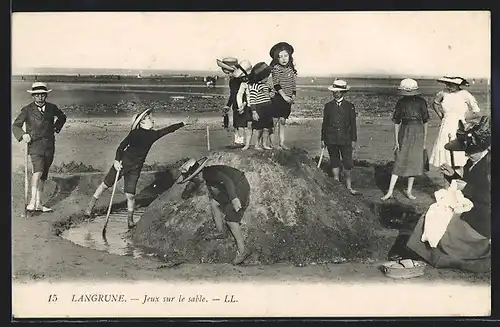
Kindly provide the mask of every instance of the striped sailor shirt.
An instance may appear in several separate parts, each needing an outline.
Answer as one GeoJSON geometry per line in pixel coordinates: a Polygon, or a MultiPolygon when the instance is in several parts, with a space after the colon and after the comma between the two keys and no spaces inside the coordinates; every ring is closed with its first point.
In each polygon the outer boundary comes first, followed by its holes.
{"type": "Polygon", "coordinates": [[[271,76],[272,76],[273,88],[271,96],[274,96],[281,88],[286,95],[290,97],[296,94],[296,80],[297,76],[291,67],[287,67],[277,64],[272,67],[272,71],[271,76]]]}
{"type": "Polygon", "coordinates": [[[262,83],[258,82],[260,83],[248,84],[249,94],[249,105],[252,106],[261,104],[266,103],[271,101],[270,92],[270,87],[268,84],[262,83]]]}

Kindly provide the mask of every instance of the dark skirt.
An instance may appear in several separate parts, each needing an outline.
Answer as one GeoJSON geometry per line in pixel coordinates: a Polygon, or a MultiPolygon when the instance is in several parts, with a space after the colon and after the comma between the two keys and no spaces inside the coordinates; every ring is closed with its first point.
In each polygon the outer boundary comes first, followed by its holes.
{"type": "Polygon", "coordinates": [[[428,243],[420,241],[423,233],[425,214],[420,219],[415,228],[407,243],[407,247],[416,253],[431,265],[437,268],[451,268],[474,272],[487,272],[491,270],[491,247],[488,239],[480,234],[475,230],[466,222],[461,219],[459,215],[453,216],[444,234],[436,248],[430,247],[428,243]]]}
{"type": "Polygon", "coordinates": [[[287,119],[290,115],[291,111],[291,103],[286,102],[280,94],[276,94],[272,99],[273,113],[273,117],[276,118],[283,118],[287,119]]]}
{"type": "Polygon", "coordinates": [[[418,121],[414,123],[406,124],[402,124],[398,136],[398,140],[400,148],[400,151],[395,154],[395,160],[392,173],[395,175],[405,177],[409,177],[421,175],[424,173],[424,159],[423,155],[424,139],[424,125],[418,121]]]}
{"type": "Polygon", "coordinates": [[[273,121],[272,110],[272,106],[271,102],[267,102],[265,103],[256,105],[256,110],[259,116],[259,120],[255,121],[256,120],[252,120],[252,129],[258,130],[267,129],[272,129],[274,126],[273,121]]]}
{"type": "Polygon", "coordinates": [[[240,114],[237,110],[233,110],[233,127],[236,128],[248,127],[248,123],[252,120],[251,115],[251,110],[249,107],[245,107],[243,111],[244,112],[240,114]]]}

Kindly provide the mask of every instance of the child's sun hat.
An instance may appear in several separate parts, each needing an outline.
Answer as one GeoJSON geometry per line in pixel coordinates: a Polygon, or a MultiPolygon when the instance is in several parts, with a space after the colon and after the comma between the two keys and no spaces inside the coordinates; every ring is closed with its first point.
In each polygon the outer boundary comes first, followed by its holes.
{"type": "Polygon", "coordinates": [[[271,58],[274,58],[276,52],[279,51],[286,50],[291,56],[294,52],[294,50],[293,46],[286,42],[280,42],[272,46],[272,47],[269,52],[271,58]]]}
{"type": "Polygon", "coordinates": [[[181,173],[180,180],[176,183],[180,184],[183,184],[187,182],[193,178],[198,174],[201,172],[201,171],[205,166],[208,161],[208,157],[203,157],[197,161],[193,158],[190,159],[183,164],[180,168],[181,173]]]}
{"type": "Polygon", "coordinates": [[[233,76],[236,78],[238,78],[244,75],[246,76],[250,74],[253,68],[251,63],[247,60],[242,60],[238,65],[235,66],[238,68],[234,71],[233,76]]]}
{"type": "Polygon", "coordinates": [[[46,83],[41,82],[34,82],[32,85],[32,86],[31,90],[25,90],[29,93],[34,94],[46,94],[51,92],[53,90],[47,88],[49,87],[45,84],[46,83]]]}
{"type": "Polygon", "coordinates": [[[142,120],[146,115],[150,113],[151,109],[147,109],[142,112],[134,115],[132,121],[131,130],[133,130],[137,128],[142,120]]]}
{"type": "Polygon", "coordinates": [[[334,81],[332,86],[329,86],[328,89],[329,90],[333,92],[338,91],[345,92],[350,90],[350,86],[348,85],[346,81],[338,79],[334,81]]]}
{"type": "Polygon", "coordinates": [[[223,72],[228,73],[234,72],[236,68],[235,66],[238,64],[238,60],[236,58],[230,57],[226,57],[221,60],[217,59],[216,58],[216,62],[219,67],[222,68],[223,72]]]}
{"type": "Polygon", "coordinates": [[[268,77],[271,73],[271,67],[270,67],[264,62],[259,62],[252,68],[250,76],[251,76],[254,81],[260,81],[268,77]]]}
{"type": "Polygon", "coordinates": [[[406,78],[406,79],[401,80],[400,84],[398,88],[400,95],[407,96],[412,96],[421,94],[418,84],[415,80],[410,78],[406,78]]]}

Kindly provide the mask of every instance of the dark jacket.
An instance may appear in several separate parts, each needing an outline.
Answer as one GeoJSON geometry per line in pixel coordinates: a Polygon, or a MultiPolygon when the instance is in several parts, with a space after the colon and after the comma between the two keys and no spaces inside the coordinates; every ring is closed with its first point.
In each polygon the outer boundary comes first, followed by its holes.
{"type": "Polygon", "coordinates": [[[135,170],[141,170],[151,147],[157,140],[166,135],[174,132],[185,125],[182,121],[181,123],[174,124],[158,130],[148,130],[140,128],[131,131],[118,147],[115,156],[115,160],[122,161],[124,172],[127,172],[135,170]]]}
{"type": "Polygon", "coordinates": [[[43,115],[34,102],[22,108],[20,113],[15,120],[12,126],[12,130],[13,134],[18,141],[22,141],[22,137],[25,133],[23,130],[23,124],[26,123],[26,133],[30,135],[31,141],[28,145],[28,154],[35,154],[42,155],[48,152],[53,152],[55,148],[55,138],[54,133],[59,133],[66,121],[66,115],[54,104],[46,102],[45,107],[45,111],[43,115]]]}
{"type": "Polygon", "coordinates": [[[335,99],[325,104],[321,134],[321,140],[327,144],[342,145],[350,145],[352,141],[357,141],[356,112],[353,104],[343,99],[339,107],[335,99]]]}
{"type": "MultiPolygon", "coordinates": [[[[205,181],[211,196],[220,204],[229,204],[233,199],[238,198],[237,189],[236,189],[239,183],[244,177],[244,173],[237,169],[229,166],[221,165],[214,165],[203,168],[203,178],[205,181]]],[[[247,195],[244,195],[240,199],[242,202],[247,195]]]]}
{"type": "Polygon", "coordinates": [[[469,211],[462,214],[460,218],[465,221],[474,229],[479,233],[487,238],[491,238],[491,180],[490,176],[491,158],[490,151],[471,169],[472,161],[469,159],[464,167],[464,174],[463,178],[457,173],[451,177],[447,177],[448,181],[455,179],[461,179],[468,183],[462,191],[463,195],[473,203],[473,208],[469,211]]]}
{"type": "Polygon", "coordinates": [[[229,85],[230,93],[228,101],[226,105],[232,109],[233,110],[238,110],[237,98],[237,94],[240,86],[242,82],[242,78],[231,78],[229,81],[229,85]]]}

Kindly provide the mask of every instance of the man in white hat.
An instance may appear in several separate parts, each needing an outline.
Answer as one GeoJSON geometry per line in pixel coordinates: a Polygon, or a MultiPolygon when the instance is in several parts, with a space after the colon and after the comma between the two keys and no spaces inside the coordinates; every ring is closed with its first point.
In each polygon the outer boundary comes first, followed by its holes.
{"type": "Polygon", "coordinates": [[[66,121],[66,116],[56,105],[46,101],[48,95],[51,91],[44,82],[34,82],[31,89],[26,91],[33,96],[33,102],[22,108],[20,113],[15,120],[12,126],[12,131],[15,137],[18,141],[27,143],[28,149],[28,153],[31,159],[33,170],[31,186],[31,199],[26,209],[31,212],[35,211],[48,212],[53,210],[43,205],[41,197],[48,174],[49,169],[53,161],[55,150],[55,138],[54,133],[59,133],[66,121]],[[23,130],[23,124],[25,124],[25,130],[23,130]]]}
{"type": "Polygon", "coordinates": [[[147,109],[133,116],[131,130],[125,139],[120,144],[117,149],[114,162],[103,182],[99,185],[91,199],[84,214],[90,218],[93,214],[93,210],[96,203],[104,191],[113,186],[117,172],[119,171],[119,178],[124,177],[124,189],[127,200],[128,218],[128,228],[131,229],[136,226],[133,219],[135,208],[135,200],[136,186],[144,163],[151,147],[157,140],[166,135],[174,132],[181,127],[192,124],[195,120],[188,118],[183,122],[171,125],[158,130],[154,130],[154,121],[151,113],[151,109],[147,109]]]}
{"type": "Polygon", "coordinates": [[[355,147],[357,139],[356,112],[353,104],[344,99],[344,95],[350,88],[344,80],[335,80],[332,86],[328,87],[328,90],[332,91],[333,96],[333,100],[325,104],[321,135],[322,147],[326,146],[329,153],[332,171],[335,180],[339,182],[340,168],[341,160],[347,189],[350,193],[357,196],[359,192],[353,189],[351,183],[351,171],[353,164],[352,152],[355,147]]]}

